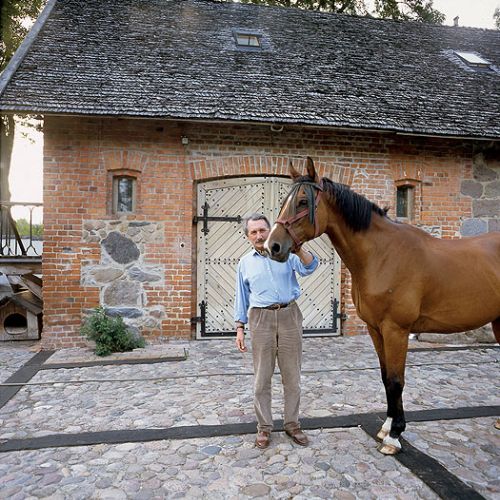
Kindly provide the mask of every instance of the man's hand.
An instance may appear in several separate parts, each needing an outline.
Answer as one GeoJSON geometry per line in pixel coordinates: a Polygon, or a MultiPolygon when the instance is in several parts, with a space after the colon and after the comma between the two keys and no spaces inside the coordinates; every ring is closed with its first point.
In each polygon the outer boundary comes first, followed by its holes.
{"type": "Polygon", "coordinates": [[[303,264],[307,265],[311,263],[313,260],[313,256],[309,251],[305,250],[301,246],[296,249],[294,253],[299,257],[303,264]]]}
{"type": "Polygon", "coordinates": [[[242,352],[247,352],[247,348],[245,345],[244,335],[244,331],[240,328],[241,329],[237,329],[236,340],[236,345],[239,351],[242,352]]]}

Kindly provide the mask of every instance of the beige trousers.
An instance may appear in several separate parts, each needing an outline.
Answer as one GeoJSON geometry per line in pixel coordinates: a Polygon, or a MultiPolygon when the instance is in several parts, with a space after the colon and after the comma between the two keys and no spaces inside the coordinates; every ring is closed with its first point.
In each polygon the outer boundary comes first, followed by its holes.
{"type": "Polygon", "coordinates": [[[272,431],[273,426],[272,407],[272,379],[277,359],[282,381],[284,396],[284,430],[291,430],[301,427],[298,420],[300,400],[300,384],[302,353],[302,314],[297,304],[293,303],[284,309],[274,310],[252,308],[249,312],[249,328],[251,335],[251,340],[255,380],[254,389],[254,404],[259,431],[272,431]]]}

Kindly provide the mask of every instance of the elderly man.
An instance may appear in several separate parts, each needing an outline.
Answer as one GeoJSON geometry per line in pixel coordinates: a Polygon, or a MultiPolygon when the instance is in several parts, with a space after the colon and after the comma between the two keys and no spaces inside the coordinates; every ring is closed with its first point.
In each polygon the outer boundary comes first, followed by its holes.
{"type": "Polygon", "coordinates": [[[300,384],[302,349],[302,314],[296,302],[301,293],[296,277],[296,273],[302,276],[310,275],[318,266],[318,259],[309,252],[301,248],[284,263],[277,262],[268,258],[263,248],[270,231],[270,224],[266,217],[261,214],[253,214],[244,220],[245,234],[254,248],[239,261],[237,272],[235,309],[236,334],[236,346],[242,352],[246,352],[244,329],[247,322],[251,335],[253,362],[255,375],[254,393],[254,403],[257,419],[257,435],[255,443],[258,448],[264,449],[269,446],[273,426],[272,409],[272,378],[277,358],[281,375],[284,393],[284,426],[286,434],[296,443],[303,446],[308,445],[308,438],[301,429],[299,424],[300,384]]]}

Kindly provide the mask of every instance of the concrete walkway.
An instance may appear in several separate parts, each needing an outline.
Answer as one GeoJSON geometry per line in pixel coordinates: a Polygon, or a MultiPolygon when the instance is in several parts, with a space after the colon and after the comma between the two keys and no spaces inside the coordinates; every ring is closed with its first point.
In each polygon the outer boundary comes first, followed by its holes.
{"type": "MultiPolygon", "coordinates": [[[[112,364],[98,366],[102,360],[87,350],[78,349],[36,354],[25,345],[13,343],[0,344],[0,378],[5,384],[0,389],[0,498],[100,499],[199,498],[215,499],[274,498],[313,499],[317,498],[368,499],[500,498],[500,431],[493,426],[500,413],[500,349],[493,345],[456,347],[449,350],[412,341],[407,366],[404,399],[408,422],[403,453],[395,457],[382,457],[373,438],[386,405],[376,355],[368,337],[349,338],[309,338],[304,341],[302,417],[312,442],[308,448],[297,447],[282,431],[278,420],[270,449],[263,451],[255,449],[251,354],[239,354],[231,340],[177,342],[111,357],[112,364]]],[[[278,373],[274,385],[274,418],[281,419],[282,397],[278,373]]]]}

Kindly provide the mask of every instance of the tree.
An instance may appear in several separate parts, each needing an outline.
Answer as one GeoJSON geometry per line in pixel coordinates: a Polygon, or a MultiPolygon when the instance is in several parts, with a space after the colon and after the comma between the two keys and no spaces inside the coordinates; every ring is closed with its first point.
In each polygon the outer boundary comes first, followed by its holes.
{"type": "Polygon", "coordinates": [[[0,72],[4,69],[25,37],[34,21],[37,18],[46,2],[46,0],[3,0],[1,3],[0,20],[0,72]]]}
{"type": "MultiPolygon", "coordinates": [[[[39,15],[47,0],[0,0],[0,73],[3,71],[28,32],[33,23],[39,15]]],[[[15,119],[13,115],[0,115],[0,199],[5,201],[10,199],[10,193],[8,181],[15,131],[15,119]]]]}
{"type": "Polygon", "coordinates": [[[497,7],[494,12],[493,17],[495,21],[495,24],[496,28],[500,30],[500,7],[497,7]]]}
{"type": "MultiPolygon", "coordinates": [[[[18,232],[20,236],[25,238],[30,236],[30,223],[26,218],[21,218],[15,221],[18,232]]],[[[31,236],[35,238],[43,237],[43,224],[31,224],[31,236]]]]}
{"type": "Polygon", "coordinates": [[[417,21],[441,24],[445,18],[444,14],[433,8],[433,0],[323,0],[241,0],[245,3],[251,3],[282,6],[287,7],[296,7],[305,9],[374,17],[394,19],[395,20],[413,20],[417,21]]]}

